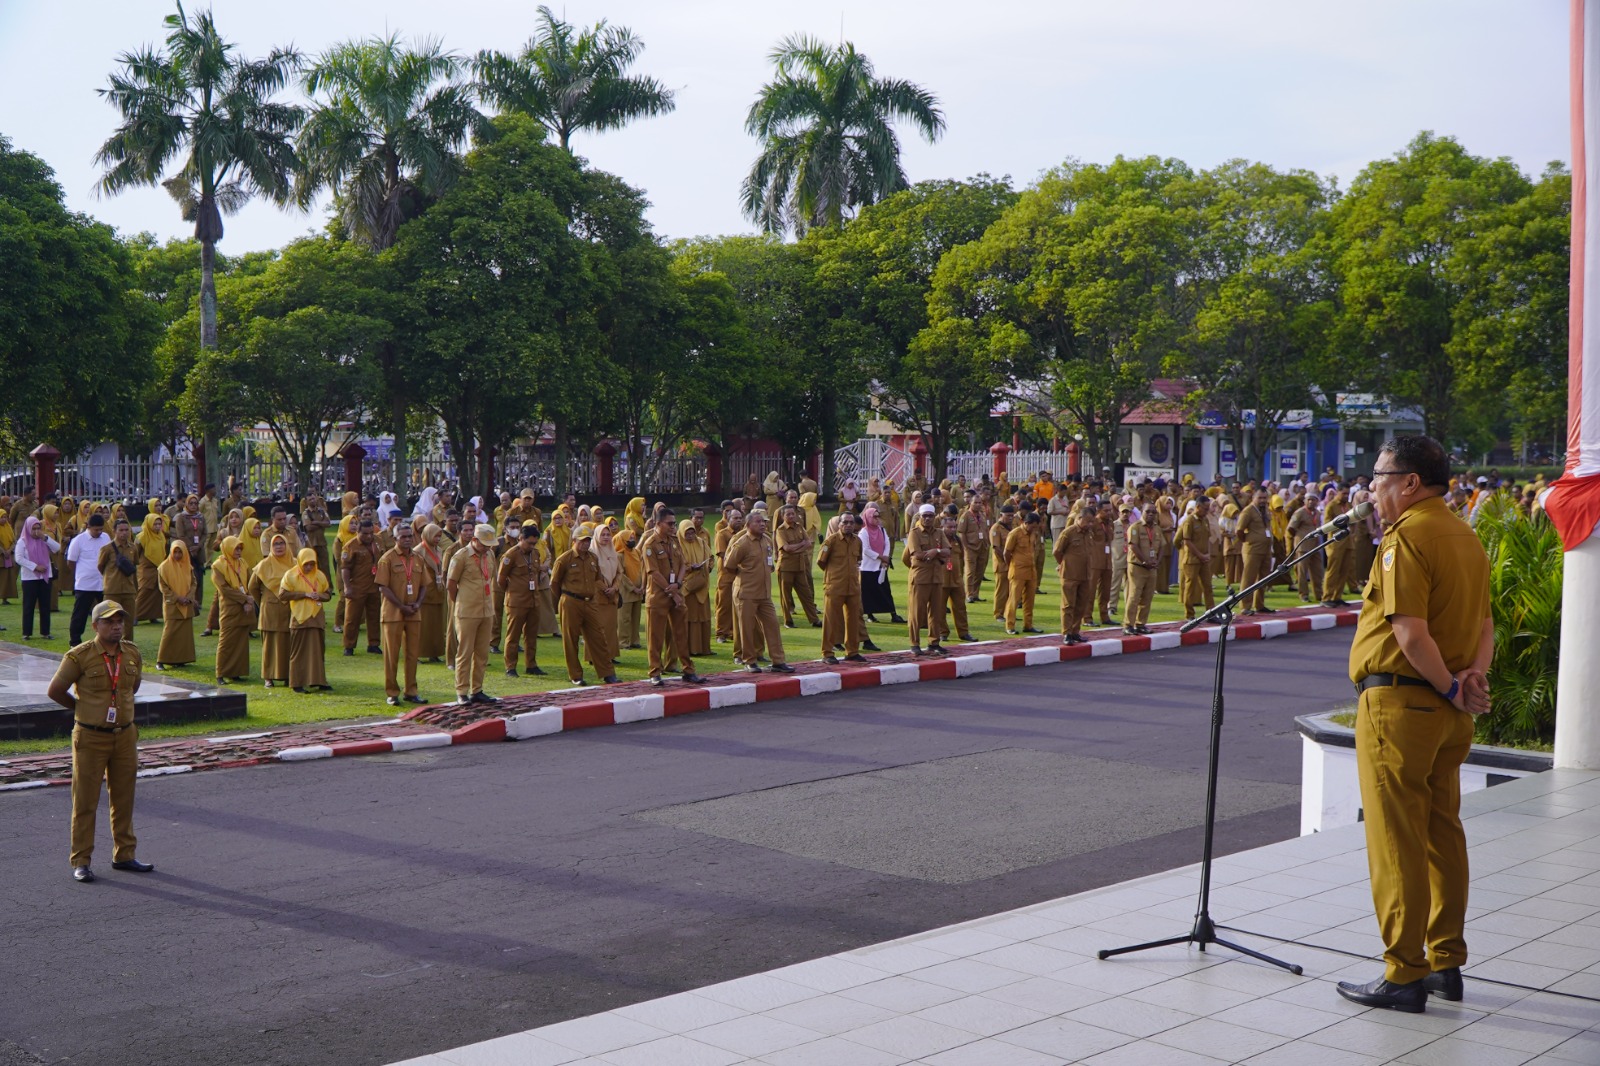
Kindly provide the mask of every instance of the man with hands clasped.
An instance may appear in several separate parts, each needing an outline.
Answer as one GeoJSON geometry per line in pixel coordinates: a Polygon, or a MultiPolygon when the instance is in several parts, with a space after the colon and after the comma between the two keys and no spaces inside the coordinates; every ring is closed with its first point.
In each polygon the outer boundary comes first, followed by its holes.
{"type": "Polygon", "coordinates": [[[1374,906],[1385,946],[1385,975],[1369,984],[1339,983],[1340,996],[1363,1005],[1421,1013],[1430,993],[1451,1001],[1463,998],[1461,968],[1467,958],[1464,931],[1469,879],[1467,847],[1459,815],[1460,771],[1473,739],[1473,717],[1491,709],[1487,673],[1495,644],[1487,556],[1472,528],[1449,511],[1443,498],[1450,478],[1448,455],[1436,440],[1423,436],[1401,436],[1383,443],[1372,477],[1375,506],[1386,527],[1367,586],[1350,655],[1350,675],[1359,695],[1356,744],[1374,906]]]}

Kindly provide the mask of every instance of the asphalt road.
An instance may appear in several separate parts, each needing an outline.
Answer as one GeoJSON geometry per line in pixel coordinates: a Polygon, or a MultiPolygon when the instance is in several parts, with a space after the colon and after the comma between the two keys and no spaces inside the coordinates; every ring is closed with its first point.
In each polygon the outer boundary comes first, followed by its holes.
{"type": "MultiPolygon", "coordinates": [[[[0,796],[5,945],[0,962],[0,1062],[382,1064],[607,1009],[1183,865],[1199,858],[1212,649],[1189,648],[789,701],[503,744],[196,774],[141,782],[137,812],[140,856],[159,867],[148,877],[110,871],[110,836],[102,820],[96,885],[73,884],[67,865],[68,791],[59,788],[0,796]]],[[[1301,750],[1293,716],[1351,702],[1344,675],[1349,629],[1231,645],[1218,848],[1224,854],[1296,834],[1301,750]]],[[[1226,889],[1213,896],[1214,914],[1226,921],[1226,889]]]]}

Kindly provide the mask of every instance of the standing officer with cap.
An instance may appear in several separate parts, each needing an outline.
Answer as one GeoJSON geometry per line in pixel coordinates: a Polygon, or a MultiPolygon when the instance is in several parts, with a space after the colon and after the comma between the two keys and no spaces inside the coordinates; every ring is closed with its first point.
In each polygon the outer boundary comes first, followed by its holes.
{"type": "Polygon", "coordinates": [[[499,702],[497,698],[488,696],[483,690],[489,652],[491,630],[495,621],[493,588],[497,565],[493,547],[498,540],[494,526],[478,523],[470,538],[463,537],[464,546],[453,555],[448,568],[447,593],[454,610],[457,647],[454,667],[456,691],[459,705],[499,702]]]}
{"type": "Polygon", "coordinates": [[[941,629],[935,612],[941,597],[946,563],[951,555],[951,549],[938,523],[935,506],[922,503],[918,509],[918,523],[908,530],[902,560],[909,568],[907,617],[911,652],[915,657],[924,654],[919,640],[922,629],[928,630],[930,640],[928,653],[937,656],[946,654],[941,645],[941,629]]]}
{"type": "Polygon", "coordinates": [[[155,866],[135,859],[136,839],[132,826],[137,763],[134,696],[142,681],[142,657],[135,643],[122,639],[129,615],[119,602],[105,599],[93,608],[90,618],[96,637],[67,651],[48,687],[48,697],[74,714],[70,866],[75,880],[86,883],[96,880],[90,868],[101,782],[106,781],[110,795],[110,815],[114,844],[112,869],[149,873],[155,866]]]}
{"type": "MultiPolygon", "coordinates": [[[[1238,516],[1234,538],[1241,544],[1242,570],[1239,587],[1246,588],[1265,578],[1272,566],[1272,541],[1268,513],[1269,495],[1265,489],[1259,489],[1253,495],[1252,502],[1245,506],[1238,516]]],[[[1246,603],[1246,609],[1242,614],[1274,613],[1274,609],[1266,606],[1266,588],[1256,590],[1246,603]]]]}
{"type": "MultiPolygon", "coordinates": [[[[701,681],[694,669],[688,643],[687,601],[682,590],[687,565],[675,525],[675,512],[663,507],[655,516],[656,526],[644,549],[644,561],[649,677],[655,687],[665,684],[662,677],[664,654],[670,640],[676,659],[682,666],[682,678],[687,684],[701,681]]],[[[806,561],[809,567],[809,538],[806,561]]]]}
{"type": "Polygon", "coordinates": [[[1449,482],[1449,457],[1439,443],[1425,436],[1399,436],[1383,443],[1372,476],[1377,510],[1386,525],[1350,651],[1349,674],[1359,694],[1356,746],[1373,901],[1385,946],[1385,975],[1370,983],[1339,982],[1339,995],[1360,1005],[1423,1013],[1429,992],[1451,1001],[1462,999],[1461,967],[1467,959],[1464,929],[1469,880],[1467,845],[1459,816],[1460,769],[1473,740],[1473,716],[1490,710],[1487,671],[1493,655],[1494,625],[1490,605],[1490,564],[1474,530],[1450,512],[1443,498],[1449,482]]]}
{"type": "Polygon", "coordinates": [[[574,686],[586,684],[578,647],[581,635],[589,660],[605,683],[617,683],[613,664],[606,661],[609,644],[598,618],[594,602],[601,593],[602,582],[598,558],[590,549],[595,527],[586,521],[574,530],[570,547],[555,560],[551,578],[551,589],[558,602],[561,635],[569,679],[574,686]]]}

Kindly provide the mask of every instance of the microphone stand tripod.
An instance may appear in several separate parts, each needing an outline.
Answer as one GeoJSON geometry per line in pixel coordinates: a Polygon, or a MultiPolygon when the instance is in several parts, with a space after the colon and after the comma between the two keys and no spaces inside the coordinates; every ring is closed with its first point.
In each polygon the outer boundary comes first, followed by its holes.
{"type": "Polygon", "coordinates": [[[1220,748],[1224,711],[1223,691],[1226,649],[1235,606],[1257,590],[1288,574],[1293,566],[1329,542],[1343,539],[1351,533],[1347,526],[1319,538],[1308,548],[1304,545],[1315,538],[1308,536],[1299,551],[1293,553],[1264,578],[1232,595],[1202,615],[1184,624],[1180,632],[1187,632],[1213,619],[1220,623],[1214,672],[1201,878],[1194,925],[1188,934],[1096,952],[1100,960],[1118,955],[1179,944],[1194,944],[1203,952],[1212,943],[1299,975],[1303,973],[1302,966],[1277,959],[1217,936],[1217,926],[1210,915],[1209,902],[1214,845],[1220,748]]]}

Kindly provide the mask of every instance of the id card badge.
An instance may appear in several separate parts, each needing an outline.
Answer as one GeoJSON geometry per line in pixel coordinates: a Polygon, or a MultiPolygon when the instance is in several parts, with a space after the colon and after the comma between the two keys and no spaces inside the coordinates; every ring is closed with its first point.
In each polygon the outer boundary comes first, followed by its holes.
{"type": "Polygon", "coordinates": [[[113,705],[107,709],[106,722],[113,725],[116,721],[117,715],[117,708],[113,705]]]}
{"type": "Polygon", "coordinates": [[[408,583],[406,587],[406,595],[408,599],[412,598],[415,594],[413,585],[408,583]]]}
{"type": "Polygon", "coordinates": [[[669,572],[669,584],[673,584],[679,582],[675,574],[669,572]]]}
{"type": "Polygon", "coordinates": [[[536,581],[531,579],[528,583],[529,589],[531,591],[537,591],[536,586],[536,581]]]}
{"type": "Polygon", "coordinates": [[[1111,549],[1108,544],[1104,549],[1105,553],[1110,554],[1111,550],[1111,549]]]}

